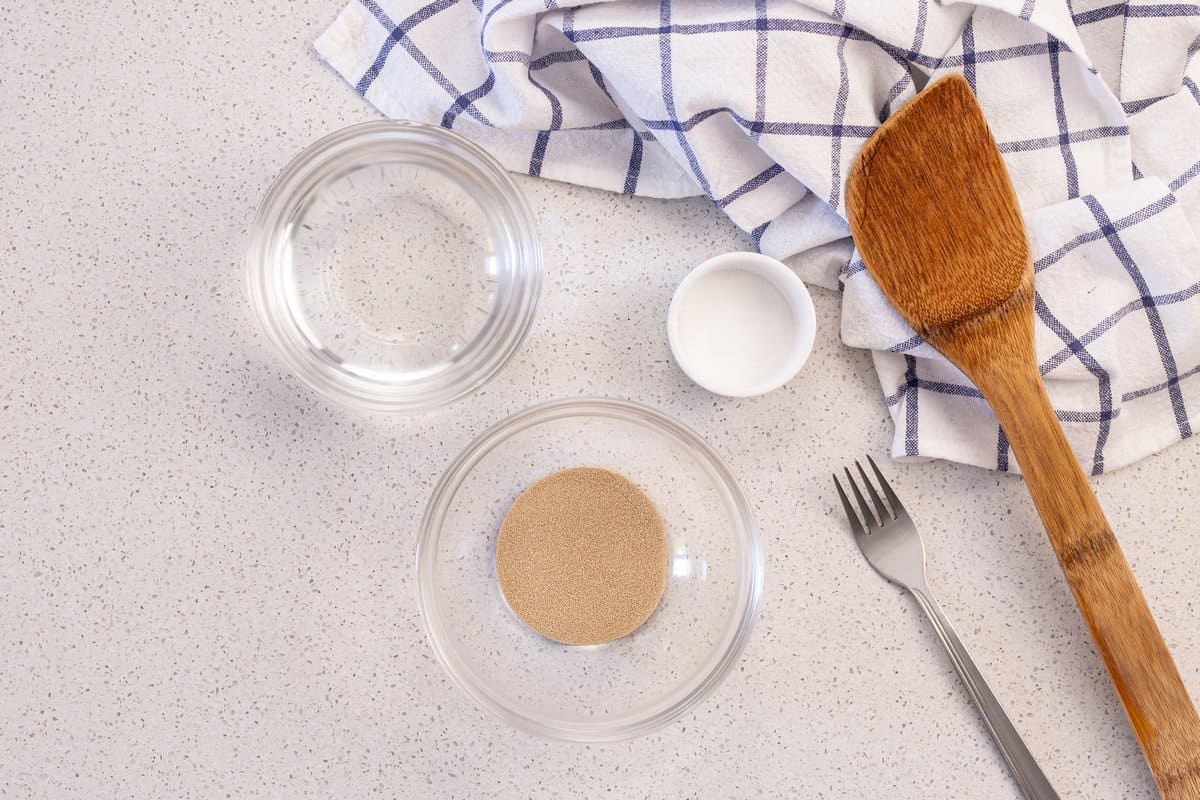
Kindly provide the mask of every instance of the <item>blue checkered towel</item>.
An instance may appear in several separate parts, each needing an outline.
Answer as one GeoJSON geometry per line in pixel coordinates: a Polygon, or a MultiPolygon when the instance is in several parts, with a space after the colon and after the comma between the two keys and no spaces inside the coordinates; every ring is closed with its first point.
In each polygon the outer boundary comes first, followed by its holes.
{"type": "Polygon", "coordinates": [[[1037,262],[1037,344],[1049,392],[1080,459],[1094,473],[1122,466],[1190,435],[1200,396],[1200,255],[1195,230],[1200,218],[1200,58],[1200,8],[1195,4],[1099,0],[791,0],[638,2],[634,0],[353,0],[317,42],[318,53],[384,114],[449,126],[482,144],[514,170],[626,193],[670,197],[705,194],[750,235],[754,247],[790,262],[807,281],[843,291],[842,335],[847,344],[870,349],[896,426],[894,455],[942,457],[1002,470],[1015,469],[1004,434],[970,382],[921,341],[890,307],[854,253],[845,216],[843,185],[848,168],[867,136],[916,91],[915,81],[954,71],[966,75],[987,112],[1026,211],[1037,262]]]}

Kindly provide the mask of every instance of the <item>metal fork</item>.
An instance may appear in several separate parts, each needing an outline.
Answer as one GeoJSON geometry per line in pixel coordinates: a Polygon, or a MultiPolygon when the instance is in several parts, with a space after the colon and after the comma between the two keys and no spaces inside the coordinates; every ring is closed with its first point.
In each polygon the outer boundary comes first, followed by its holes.
{"type": "Polygon", "coordinates": [[[857,544],[868,562],[883,577],[906,588],[913,596],[933,626],[1024,796],[1029,800],[1058,800],[1059,796],[1045,776],[997,699],[991,691],[958,636],[933,597],[927,582],[923,542],[911,518],[873,460],[868,456],[868,460],[889,505],[888,509],[860,463],[854,462],[873,504],[871,509],[848,467],[845,474],[861,513],[860,519],[835,473],[834,480],[857,544]]]}

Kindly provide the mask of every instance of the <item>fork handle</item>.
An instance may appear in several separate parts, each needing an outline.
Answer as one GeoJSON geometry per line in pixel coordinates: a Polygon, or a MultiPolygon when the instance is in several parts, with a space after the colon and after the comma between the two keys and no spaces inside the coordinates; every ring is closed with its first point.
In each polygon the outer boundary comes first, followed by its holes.
{"type": "Polygon", "coordinates": [[[1011,772],[1026,800],[1058,800],[1059,796],[1041,769],[999,702],[992,692],[950,623],[946,618],[927,587],[913,587],[911,592],[932,625],[1011,772]]]}

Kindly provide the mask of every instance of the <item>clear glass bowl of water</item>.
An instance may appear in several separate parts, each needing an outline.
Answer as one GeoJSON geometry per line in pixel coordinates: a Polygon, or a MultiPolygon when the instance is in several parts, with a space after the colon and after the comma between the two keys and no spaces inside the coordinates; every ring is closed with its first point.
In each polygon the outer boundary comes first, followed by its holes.
{"type": "Polygon", "coordinates": [[[515,353],[533,321],[542,279],[542,251],[528,204],[502,166],[480,148],[448,130],[415,123],[378,120],[349,127],[321,139],[298,155],[273,183],[254,220],[248,263],[249,295],[258,320],[282,359],[304,383],[329,398],[372,411],[413,412],[445,404],[476,390],[496,374],[515,353]]]}
{"type": "Polygon", "coordinates": [[[717,454],[693,431],[657,411],[627,401],[600,399],[554,401],[516,414],[479,436],[452,464],[434,489],[423,519],[418,543],[417,574],[423,623],[436,656],[453,680],[482,708],[519,729],[557,739],[586,742],[622,740],[653,731],[673,721],[715,690],[739,659],[756,617],[762,588],[763,562],[755,522],[744,494],[717,454]],[[506,604],[496,578],[495,548],[499,527],[513,500],[534,481],[558,470],[578,466],[602,467],[628,476],[651,498],[663,519],[668,539],[667,581],[661,604],[644,624],[628,636],[600,645],[566,645],[544,638],[525,625],[506,604]]]}

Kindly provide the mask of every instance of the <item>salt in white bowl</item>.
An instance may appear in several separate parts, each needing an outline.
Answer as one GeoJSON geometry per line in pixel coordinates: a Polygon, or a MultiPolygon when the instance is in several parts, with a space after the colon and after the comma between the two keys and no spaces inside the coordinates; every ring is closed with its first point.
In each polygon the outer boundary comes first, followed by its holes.
{"type": "Polygon", "coordinates": [[[792,270],[777,260],[757,253],[735,252],[708,259],[688,273],[675,291],[668,313],[668,336],[670,348],[678,365],[697,385],[717,394],[734,397],[749,397],[764,394],[785,385],[803,366],[811,352],[815,335],[815,312],[809,291],[792,270]]]}

